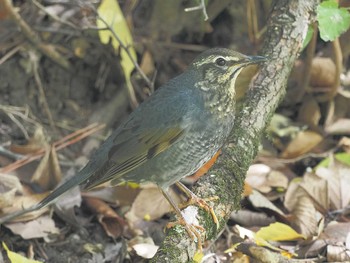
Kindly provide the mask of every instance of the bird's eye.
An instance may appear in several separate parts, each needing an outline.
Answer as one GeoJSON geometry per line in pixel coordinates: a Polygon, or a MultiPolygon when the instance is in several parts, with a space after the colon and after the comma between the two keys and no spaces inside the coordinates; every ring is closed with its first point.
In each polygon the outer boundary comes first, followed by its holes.
{"type": "Polygon", "coordinates": [[[216,59],[215,63],[219,66],[221,66],[221,67],[226,65],[226,60],[224,58],[220,57],[216,59]]]}

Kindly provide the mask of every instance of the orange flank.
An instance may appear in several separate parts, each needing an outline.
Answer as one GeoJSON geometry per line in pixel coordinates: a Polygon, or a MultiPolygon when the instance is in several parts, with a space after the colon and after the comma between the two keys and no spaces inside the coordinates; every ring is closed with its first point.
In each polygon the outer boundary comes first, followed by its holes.
{"type": "Polygon", "coordinates": [[[213,166],[216,161],[218,157],[221,153],[221,150],[220,150],[208,161],[195,173],[191,176],[189,177],[195,181],[196,181],[202,176],[207,173],[209,169],[213,166]]]}

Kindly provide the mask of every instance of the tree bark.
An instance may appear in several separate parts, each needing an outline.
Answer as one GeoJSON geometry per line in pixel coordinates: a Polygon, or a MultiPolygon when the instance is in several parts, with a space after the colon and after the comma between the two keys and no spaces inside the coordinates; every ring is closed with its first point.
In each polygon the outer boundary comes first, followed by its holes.
{"type": "MultiPolygon", "coordinates": [[[[239,208],[240,204],[246,171],[257,155],[260,140],[264,133],[266,126],[277,107],[279,103],[284,97],[288,78],[295,61],[300,53],[309,25],[314,21],[316,8],[319,2],[318,0],[278,0],[273,8],[267,26],[267,30],[261,54],[269,58],[253,81],[243,103],[238,109],[234,127],[229,140],[222,150],[222,154],[207,175],[201,178],[192,191],[202,198],[213,196],[218,196],[220,200],[211,202],[220,223],[218,230],[209,213],[200,211],[198,216],[200,224],[206,229],[205,236],[206,240],[215,240],[224,227],[232,211],[239,208]]],[[[192,262],[196,251],[196,243],[191,240],[185,230],[181,231],[177,228],[169,230],[164,242],[151,262],[192,262]]]]}

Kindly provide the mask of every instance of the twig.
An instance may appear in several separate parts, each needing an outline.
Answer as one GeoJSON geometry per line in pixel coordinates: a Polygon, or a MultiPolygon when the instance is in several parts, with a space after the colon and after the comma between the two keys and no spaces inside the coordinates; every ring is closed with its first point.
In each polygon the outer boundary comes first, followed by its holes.
{"type": "Polygon", "coordinates": [[[56,127],[50,110],[46,97],[45,93],[41,80],[38,70],[38,60],[37,53],[36,55],[33,51],[29,51],[30,61],[31,59],[33,71],[35,82],[36,82],[39,93],[39,97],[40,97],[39,101],[41,101],[43,105],[44,111],[48,117],[49,123],[52,129],[56,131],[56,127]]]}
{"type": "Polygon", "coordinates": [[[29,112],[28,109],[22,107],[8,106],[0,105],[0,110],[4,111],[4,112],[19,128],[23,133],[24,137],[29,140],[29,136],[26,130],[22,124],[15,116],[17,116],[22,119],[35,125],[39,125],[40,127],[40,124],[34,120],[28,117],[29,112]],[[20,112],[23,111],[24,113],[20,112]]]}
{"type": "MultiPolygon", "coordinates": [[[[148,86],[149,88],[153,88],[153,84],[150,80],[145,74],[135,59],[134,59],[127,46],[124,44],[116,33],[105,20],[101,17],[99,15],[95,9],[94,11],[98,19],[102,21],[106,27],[112,34],[118,42],[120,46],[127,54],[129,58],[133,64],[135,68],[144,80],[148,86]]],[[[102,30],[104,29],[99,29],[102,30]]]]}
{"type": "Polygon", "coordinates": [[[6,61],[20,50],[21,46],[19,45],[16,46],[4,55],[0,60],[0,65],[1,65],[6,61]]]}
{"type": "Polygon", "coordinates": [[[257,41],[258,29],[257,16],[256,11],[257,13],[255,2],[255,0],[248,0],[247,3],[247,16],[248,30],[248,34],[251,41],[252,41],[255,45],[257,41]]]}
{"type": "MultiPolygon", "coordinates": [[[[95,124],[90,125],[87,127],[79,130],[53,143],[53,148],[54,146],[56,150],[59,150],[84,138],[99,130],[103,129],[106,126],[103,124],[99,125],[95,123],[95,124]]],[[[22,159],[14,162],[0,169],[0,172],[5,173],[11,172],[11,171],[15,170],[24,165],[40,158],[44,154],[46,149],[40,149],[40,150],[33,154],[27,155],[22,159]]]]}
{"type": "Polygon", "coordinates": [[[204,20],[207,21],[208,19],[208,15],[206,10],[205,1],[206,0],[201,0],[200,4],[197,6],[192,7],[188,8],[184,8],[185,12],[191,12],[199,10],[202,10],[204,16],[204,20]]]}
{"type": "Polygon", "coordinates": [[[54,20],[59,22],[63,24],[73,28],[77,30],[80,29],[77,26],[70,22],[64,20],[52,13],[48,12],[44,6],[40,4],[37,0],[32,0],[33,4],[42,11],[49,16],[54,20]]]}
{"type": "Polygon", "coordinates": [[[304,64],[303,74],[302,85],[300,92],[297,96],[296,101],[302,100],[301,99],[307,91],[309,84],[311,71],[313,58],[315,53],[317,40],[318,30],[316,23],[315,22],[312,26],[314,31],[310,42],[308,45],[306,54],[306,58],[304,64]]]}
{"type": "Polygon", "coordinates": [[[62,57],[62,55],[55,51],[55,49],[51,46],[47,44],[43,43],[39,36],[33,31],[32,31],[30,27],[21,17],[16,11],[12,5],[11,0],[6,0],[2,1],[4,8],[6,11],[12,18],[19,27],[20,27],[21,31],[32,44],[35,48],[36,48],[42,53],[61,66],[66,69],[70,69],[70,65],[68,61],[62,57]]]}

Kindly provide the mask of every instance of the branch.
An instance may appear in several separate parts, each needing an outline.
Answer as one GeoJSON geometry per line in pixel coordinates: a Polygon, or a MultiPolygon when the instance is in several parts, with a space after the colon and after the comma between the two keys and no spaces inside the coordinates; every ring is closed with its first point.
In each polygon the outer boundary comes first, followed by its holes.
{"type": "Polygon", "coordinates": [[[65,69],[69,69],[71,66],[69,62],[60,54],[50,45],[43,42],[42,41],[37,33],[33,31],[30,27],[22,18],[15,9],[12,4],[10,0],[3,0],[2,3],[5,9],[10,15],[11,17],[20,29],[23,34],[24,34],[28,41],[30,41],[33,46],[34,47],[43,54],[48,57],[53,61],[58,64],[65,69]]]}
{"type": "MultiPolygon", "coordinates": [[[[214,241],[225,225],[232,211],[239,208],[246,171],[257,155],[258,147],[266,126],[278,105],[283,98],[286,90],[287,81],[293,65],[299,54],[309,25],[314,19],[318,0],[279,0],[273,8],[267,27],[266,39],[263,48],[263,55],[271,58],[257,75],[248,92],[245,100],[240,107],[229,142],[222,150],[222,154],[213,167],[209,172],[210,176],[204,176],[193,189],[195,193],[204,198],[210,196],[216,195],[220,198],[219,202],[212,203],[220,223],[218,230],[210,217],[206,212],[200,213],[199,220],[206,231],[206,238],[214,241]]],[[[196,244],[190,239],[185,231],[181,232],[171,229],[161,247],[151,262],[186,262],[191,261],[196,250],[196,244]]]]}

